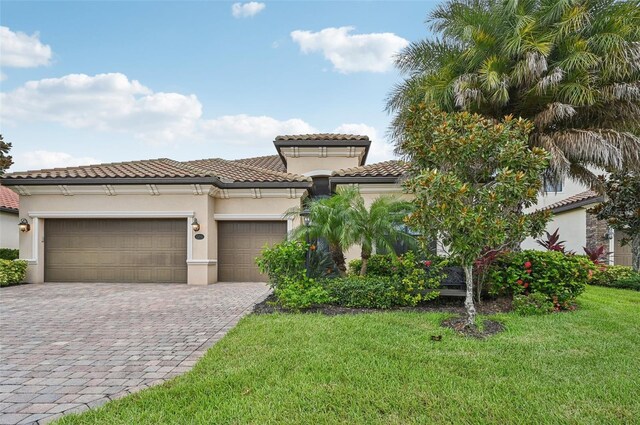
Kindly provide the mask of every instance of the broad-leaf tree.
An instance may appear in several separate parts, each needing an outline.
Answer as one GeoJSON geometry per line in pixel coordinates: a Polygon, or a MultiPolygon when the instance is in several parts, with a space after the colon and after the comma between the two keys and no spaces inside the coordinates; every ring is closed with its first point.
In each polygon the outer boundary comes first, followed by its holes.
{"type": "Polygon", "coordinates": [[[432,237],[437,236],[453,260],[458,261],[464,269],[466,285],[465,305],[467,312],[467,326],[474,326],[476,313],[473,298],[473,265],[487,247],[498,251],[507,246],[514,240],[520,240],[529,235],[538,235],[546,222],[545,214],[523,215],[521,207],[529,207],[536,202],[541,183],[540,173],[547,167],[547,153],[541,148],[529,148],[526,143],[533,125],[525,120],[508,117],[499,122],[469,112],[449,113],[425,105],[417,107],[405,116],[404,133],[400,150],[411,162],[410,178],[405,183],[406,188],[415,195],[414,212],[406,219],[409,225],[432,237]]]}
{"type": "Polygon", "coordinates": [[[9,152],[12,146],[11,143],[5,142],[2,135],[0,133],[0,177],[3,176],[5,171],[10,168],[13,163],[12,156],[8,155],[9,152]]]}
{"type": "Polygon", "coordinates": [[[551,154],[547,176],[555,181],[567,176],[593,187],[599,187],[593,169],[639,168],[640,161],[640,0],[449,0],[437,7],[426,20],[435,37],[412,43],[399,54],[396,65],[406,78],[390,94],[386,108],[396,115],[390,131],[400,145],[406,134],[406,116],[412,108],[424,103],[434,103],[444,111],[466,110],[497,119],[509,114],[531,120],[535,126],[528,138],[529,147],[542,147],[551,154]]]}
{"type": "Polygon", "coordinates": [[[626,172],[622,171],[620,172],[612,173],[604,182],[607,197],[605,201],[594,208],[592,211],[596,213],[599,220],[606,220],[611,227],[616,230],[625,232],[630,237],[623,239],[623,244],[630,243],[632,255],[632,266],[636,271],[640,271],[640,173],[626,172]]]}

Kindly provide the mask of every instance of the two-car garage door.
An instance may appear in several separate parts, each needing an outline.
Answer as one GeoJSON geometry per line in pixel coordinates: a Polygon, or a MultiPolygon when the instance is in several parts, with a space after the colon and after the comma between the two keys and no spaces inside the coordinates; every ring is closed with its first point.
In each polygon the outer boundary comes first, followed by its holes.
{"type": "Polygon", "coordinates": [[[187,283],[187,219],[46,219],[45,224],[45,282],[130,282],[187,283]]]}
{"type": "MultiPolygon", "coordinates": [[[[187,283],[187,237],[193,237],[191,230],[187,233],[187,219],[148,219],[45,219],[45,282],[114,282],[187,283]]],[[[219,221],[218,226],[218,280],[222,282],[246,282],[265,281],[266,276],[260,274],[255,262],[265,244],[277,243],[286,238],[287,226],[285,221],[219,221]]]]}

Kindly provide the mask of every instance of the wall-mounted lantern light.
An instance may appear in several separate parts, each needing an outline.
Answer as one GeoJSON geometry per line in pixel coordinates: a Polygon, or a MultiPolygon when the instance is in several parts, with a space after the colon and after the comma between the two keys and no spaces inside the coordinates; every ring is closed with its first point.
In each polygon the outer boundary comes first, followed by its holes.
{"type": "Polygon", "coordinates": [[[606,240],[612,240],[614,237],[614,231],[613,229],[609,227],[603,237],[606,240]]]}
{"type": "Polygon", "coordinates": [[[200,230],[200,225],[195,217],[194,217],[193,221],[191,225],[194,232],[196,232],[200,230]]]}
{"type": "Polygon", "coordinates": [[[19,225],[19,230],[22,232],[28,232],[30,229],[30,225],[27,221],[27,220],[23,218],[23,219],[20,220],[19,225]]]}
{"type": "Polygon", "coordinates": [[[300,214],[300,215],[303,219],[303,223],[307,228],[310,224],[310,211],[305,209],[306,210],[301,211],[300,214]]]}

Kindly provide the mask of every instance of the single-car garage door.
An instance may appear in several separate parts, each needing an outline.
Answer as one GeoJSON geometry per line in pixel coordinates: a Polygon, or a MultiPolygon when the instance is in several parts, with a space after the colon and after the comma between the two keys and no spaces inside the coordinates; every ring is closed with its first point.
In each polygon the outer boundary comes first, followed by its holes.
{"type": "Polygon", "coordinates": [[[280,242],[286,238],[287,230],[287,224],[283,221],[218,221],[218,280],[222,282],[256,282],[265,281],[266,277],[260,273],[255,261],[265,244],[272,244],[280,242]]]}
{"type": "Polygon", "coordinates": [[[45,282],[76,282],[187,283],[187,219],[45,219],[45,282]]]}

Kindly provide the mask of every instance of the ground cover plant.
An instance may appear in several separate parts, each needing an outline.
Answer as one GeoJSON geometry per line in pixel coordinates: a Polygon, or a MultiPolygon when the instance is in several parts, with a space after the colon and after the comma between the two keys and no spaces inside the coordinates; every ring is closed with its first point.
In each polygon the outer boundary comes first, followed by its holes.
{"type": "Polygon", "coordinates": [[[483,423],[487,424],[560,423],[629,424],[640,418],[640,403],[637,398],[640,370],[637,366],[637,350],[640,345],[639,292],[589,286],[578,300],[580,308],[570,314],[531,316],[501,314],[493,317],[504,325],[505,331],[483,340],[461,337],[439,324],[450,315],[443,313],[396,312],[339,316],[270,314],[246,317],[205,355],[192,371],[167,383],[111,403],[97,410],[62,418],[59,425],[152,423],[157,424],[302,424],[425,424],[483,423]]]}

